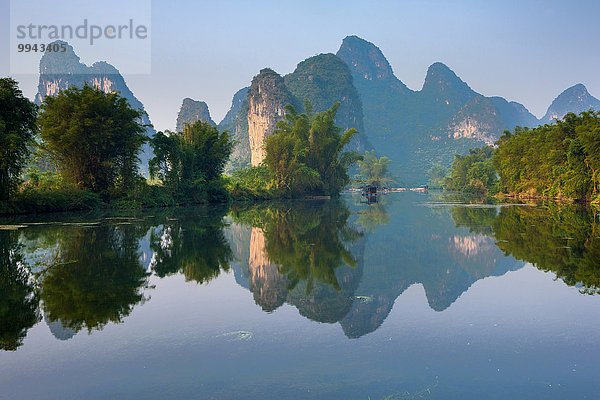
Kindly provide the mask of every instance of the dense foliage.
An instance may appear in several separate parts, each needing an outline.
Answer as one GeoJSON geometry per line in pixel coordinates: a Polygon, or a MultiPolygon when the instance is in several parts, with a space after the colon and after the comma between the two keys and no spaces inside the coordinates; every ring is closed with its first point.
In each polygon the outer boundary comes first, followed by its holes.
{"type": "Polygon", "coordinates": [[[480,148],[470,149],[469,154],[463,155],[455,155],[455,160],[451,167],[449,176],[444,181],[444,186],[447,190],[468,192],[471,193],[484,194],[493,189],[497,183],[497,178],[493,163],[492,157],[494,153],[494,149],[490,146],[485,146],[480,148]]]}
{"type": "Polygon", "coordinates": [[[494,164],[500,177],[500,187],[503,192],[536,196],[562,197],[576,199],[591,199],[598,196],[598,185],[600,181],[600,112],[584,112],[579,115],[567,114],[563,120],[551,125],[545,125],[531,130],[525,129],[516,129],[513,133],[507,132],[500,138],[494,159],[494,164]]]}
{"type": "Polygon", "coordinates": [[[512,132],[506,131],[496,143],[496,150],[489,147],[471,149],[468,155],[457,155],[450,171],[450,175],[444,182],[446,189],[468,192],[488,193],[488,191],[520,196],[561,198],[600,201],[598,187],[600,183],[600,112],[589,111],[576,115],[571,113],[555,123],[531,129],[518,127],[512,132]]]}
{"type": "Polygon", "coordinates": [[[150,172],[151,176],[160,179],[165,186],[170,189],[180,197],[189,198],[197,202],[204,201],[222,200],[226,197],[220,177],[234,145],[226,132],[221,133],[214,125],[199,120],[192,125],[187,124],[182,132],[157,133],[151,141],[155,156],[149,163],[150,172]]]}
{"type": "Polygon", "coordinates": [[[136,180],[138,156],[146,139],[144,126],[140,124],[141,112],[132,108],[126,99],[115,93],[106,93],[99,89],[86,85],[81,89],[73,87],[60,92],[55,97],[47,96],[41,106],[42,112],[38,119],[43,145],[48,149],[59,164],[63,174],[76,185],[93,192],[103,193],[116,188],[130,189],[136,180]]]}
{"type": "Polygon", "coordinates": [[[306,106],[307,112],[299,115],[291,105],[286,106],[286,120],[278,122],[273,135],[267,138],[265,142],[266,155],[264,163],[268,168],[274,187],[288,192],[292,194],[313,193],[333,195],[339,194],[340,190],[349,183],[348,168],[360,158],[355,152],[344,152],[343,149],[357,132],[354,128],[342,133],[342,129],[334,125],[334,119],[340,103],[336,103],[328,110],[313,116],[310,107],[306,106]]]}
{"type": "Polygon", "coordinates": [[[370,151],[366,151],[361,160],[358,160],[358,167],[361,175],[365,177],[369,184],[382,187],[388,175],[388,168],[391,161],[388,157],[385,156],[377,158],[375,150],[370,151]]]}
{"type": "Polygon", "coordinates": [[[14,191],[20,182],[22,169],[30,152],[30,148],[36,128],[36,106],[23,96],[16,81],[10,78],[1,78],[0,83],[0,201],[5,201],[9,199],[10,192],[14,191]]]}

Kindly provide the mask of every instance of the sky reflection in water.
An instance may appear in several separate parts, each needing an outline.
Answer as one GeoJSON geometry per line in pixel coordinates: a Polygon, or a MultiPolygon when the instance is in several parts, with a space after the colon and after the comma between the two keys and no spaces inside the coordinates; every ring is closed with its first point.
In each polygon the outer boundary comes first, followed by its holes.
{"type": "Polygon", "coordinates": [[[0,231],[0,258],[2,266],[0,317],[0,396],[13,399],[38,398],[250,398],[369,399],[592,398],[599,388],[597,358],[600,349],[598,284],[600,252],[597,224],[589,210],[568,206],[480,207],[438,204],[436,197],[405,193],[385,196],[379,204],[366,206],[348,194],[339,202],[290,202],[250,207],[175,209],[108,218],[103,215],[72,216],[73,221],[50,215],[51,224],[32,225],[26,220],[9,222],[27,227],[0,231]]]}

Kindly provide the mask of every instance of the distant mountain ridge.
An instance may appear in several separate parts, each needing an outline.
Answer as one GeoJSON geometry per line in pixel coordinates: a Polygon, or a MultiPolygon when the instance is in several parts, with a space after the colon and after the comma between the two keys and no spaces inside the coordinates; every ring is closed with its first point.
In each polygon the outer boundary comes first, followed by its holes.
{"type": "MultiPolygon", "coordinates": [[[[280,77],[283,86],[290,95],[286,100],[303,112],[303,99],[311,100],[315,112],[323,111],[336,102],[341,102],[335,122],[344,129],[355,128],[360,132],[349,147],[360,152],[372,148],[392,159],[390,167],[399,184],[422,184],[428,180],[427,171],[435,165],[449,166],[457,153],[466,153],[470,148],[484,144],[493,144],[506,129],[511,130],[516,126],[533,127],[560,119],[569,112],[577,113],[591,109],[600,110],[600,101],[589,93],[583,84],[577,84],[565,90],[552,102],[543,118],[539,120],[522,104],[499,97],[489,97],[479,94],[443,63],[436,62],[429,67],[421,90],[413,91],[395,76],[392,67],[380,49],[371,43],[354,35],[344,38],[336,54],[320,54],[301,61],[293,72],[280,77]]],[[[40,61],[40,76],[35,102],[39,105],[46,96],[52,96],[71,86],[81,87],[86,83],[107,92],[118,92],[129,101],[132,107],[144,111],[144,106],[127,86],[123,77],[115,67],[102,60],[89,66],[81,63],[72,46],[58,40],[57,43],[66,45],[67,51],[63,53],[44,53],[40,61]]],[[[231,109],[218,125],[219,130],[228,130],[236,144],[227,167],[228,172],[251,164],[252,154],[260,151],[260,142],[252,151],[251,142],[272,134],[274,123],[262,123],[260,114],[283,113],[281,105],[263,103],[260,113],[256,107],[251,109],[248,99],[253,90],[250,86],[240,90],[233,96],[231,109]]],[[[213,123],[206,103],[185,98],[178,116],[177,129],[181,129],[184,123],[201,119],[213,123]]],[[[149,146],[145,145],[142,157],[142,172],[147,173],[147,161],[152,156],[149,146]]],[[[147,125],[152,125],[146,113],[140,121],[147,125]]],[[[146,132],[149,137],[156,132],[149,126],[146,132]]]]}
{"type": "Polygon", "coordinates": [[[499,97],[487,98],[474,91],[449,68],[442,63],[436,62],[429,67],[421,91],[412,91],[395,76],[386,58],[377,46],[356,36],[347,36],[337,53],[349,66],[363,103],[366,134],[376,150],[390,157],[393,161],[390,166],[394,174],[407,183],[422,183],[427,180],[426,171],[436,164],[447,166],[452,162],[455,153],[463,153],[470,147],[484,143],[492,144],[499,137],[504,129],[511,129],[518,125],[529,124],[538,120],[519,103],[509,102],[499,97]]]}
{"type": "Polygon", "coordinates": [[[568,112],[578,113],[592,109],[596,110],[600,110],[600,100],[591,95],[583,84],[579,83],[565,90],[552,102],[543,118],[541,120],[541,124],[549,124],[558,119],[562,119],[568,112]]]}

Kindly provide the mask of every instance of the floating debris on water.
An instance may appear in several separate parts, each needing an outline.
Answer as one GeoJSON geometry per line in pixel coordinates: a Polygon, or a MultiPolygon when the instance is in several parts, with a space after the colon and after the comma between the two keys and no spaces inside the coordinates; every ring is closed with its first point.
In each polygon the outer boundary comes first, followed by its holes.
{"type": "Polygon", "coordinates": [[[247,341],[252,340],[254,336],[252,332],[246,331],[240,330],[242,331],[237,331],[229,332],[219,335],[215,336],[218,337],[222,337],[227,338],[231,341],[247,341]]]}
{"type": "Polygon", "coordinates": [[[24,225],[0,225],[0,230],[17,230],[22,228],[26,228],[28,226],[24,225]]]}
{"type": "Polygon", "coordinates": [[[354,298],[358,300],[363,303],[370,303],[374,300],[372,296],[355,296],[354,298]]]}

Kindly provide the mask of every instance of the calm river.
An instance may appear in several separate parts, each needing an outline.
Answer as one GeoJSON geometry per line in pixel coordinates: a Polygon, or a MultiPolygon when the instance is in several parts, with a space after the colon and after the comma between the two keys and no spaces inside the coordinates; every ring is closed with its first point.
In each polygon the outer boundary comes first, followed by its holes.
{"type": "Polygon", "coordinates": [[[347,194],[338,201],[295,201],[246,206],[166,209],[108,215],[104,213],[48,215],[0,221],[0,399],[360,399],[365,400],[434,399],[597,399],[600,393],[600,219],[589,209],[557,204],[488,206],[451,202],[435,194],[395,193],[382,196],[377,204],[362,204],[359,197],[347,194]]]}

